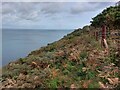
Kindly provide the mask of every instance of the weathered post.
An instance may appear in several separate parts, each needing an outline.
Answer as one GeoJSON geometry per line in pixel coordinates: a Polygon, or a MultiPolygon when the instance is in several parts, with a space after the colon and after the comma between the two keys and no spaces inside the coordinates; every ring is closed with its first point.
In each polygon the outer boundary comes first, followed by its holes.
{"type": "Polygon", "coordinates": [[[106,39],[106,26],[104,24],[102,27],[102,33],[101,31],[102,37],[101,42],[101,46],[107,49],[108,49],[108,45],[106,39]]]}
{"type": "Polygon", "coordinates": [[[106,26],[104,24],[102,27],[101,36],[102,34],[101,45],[103,47],[105,47],[104,43],[104,39],[106,39],[106,26]]]}
{"type": "Polygon", "coordinates": [[[96,33],[96,41],[98,41],[98,30],[96,33]]]}

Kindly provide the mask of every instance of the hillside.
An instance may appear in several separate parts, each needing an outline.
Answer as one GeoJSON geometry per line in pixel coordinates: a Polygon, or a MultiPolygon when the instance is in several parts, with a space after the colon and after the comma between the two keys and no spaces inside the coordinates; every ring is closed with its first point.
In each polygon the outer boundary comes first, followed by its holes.
{"type": "Polygon", "coordinates": [[[91,25],[95,27],[100,27],[104,24],[106,24],[107,27],[111,29],[120,29],[120,24],[119,26],[120,22],[120,5],[119,2],[116,6],[112,6],[106,9],[104,9],[100,14],[99,13],[96,17],[92,18],[91,24],[92,23],[91,25]]]}
{"type": "MultiPolygon", "coordinates": [[[[43,88],[94,88],[119,88],[120,86],[120,77],[119,60],[120,58],[118,52],[116,40],[112,39],[110,38],[112,37],[107,37],[108,47],[109,45],[109,49],[107,52],[105,48],[101,47],[100,38],[97,41],[94,35],[94,32],[101,29],[101,28],[97,26],[93,23],[97,23],[93,18],[92,24],[91,26],[86,26],[82,28],[84,29],[78,29],[71,33],[66,36],[60,40],[53,43],[49,44],[45,47],[41,47],[41,48],[35,51],[32,51],[28,56],[24,58],[20,58],[20,59],[14,62],[9,63],[8,65],[3,67],[3,72],[1,80],[2,84],[2,88],[38,88],[36,89],[43,88]]],[[[119,30],[119,28],[115,28],[114,30],[119,30]]],[[[106,12],[107,14],[108,12],[108,8],[106,12]]],[[[118,13],[120,12],[116,11],[114,11],[118,13]]],[[[114,6],[117,7],[119,6],[114,6]]],[[[118,26],[120,25],[115,25],[118,26]]]]}

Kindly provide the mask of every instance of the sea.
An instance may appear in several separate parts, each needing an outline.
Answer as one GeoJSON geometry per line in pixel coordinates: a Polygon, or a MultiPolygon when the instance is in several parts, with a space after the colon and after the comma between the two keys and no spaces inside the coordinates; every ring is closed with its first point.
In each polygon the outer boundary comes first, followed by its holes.
{"type": "Polygon", "coordinates": [[[56,41],[57,41],[73,31],[75,31],[71,29],[67,29],[61,30],[55,29],[51,30],[53,29],[2,29],[2,66],[4,66],[11,62],[20,59],[18,58],[23,58],[27,56],[30,52],[35,50],[40,49],[40,47],[46,46],[47,44],[52,43],[56,41]]]}

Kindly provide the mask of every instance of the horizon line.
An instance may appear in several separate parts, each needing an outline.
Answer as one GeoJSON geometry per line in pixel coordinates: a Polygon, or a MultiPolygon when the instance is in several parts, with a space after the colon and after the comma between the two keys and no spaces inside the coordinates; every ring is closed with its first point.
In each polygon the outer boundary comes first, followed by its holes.
{"type": "Polygon", "coordinates": [[[67,29],[65,28],[61,29],[55,28],[51,29],[53,28],[48,29],[50,28],[47,29],[43,28],[2,28],[2,30],[5,29],[15,29],[13,30],[18,29],[19,30],[24,29],[28,30],[29,29],[42,30],[40,29],[45,30],[66,30],[64,29],[68,30],[75,29],[79,29],[77,28],[70,28],[72,29],[68,28],[67,29]]]}

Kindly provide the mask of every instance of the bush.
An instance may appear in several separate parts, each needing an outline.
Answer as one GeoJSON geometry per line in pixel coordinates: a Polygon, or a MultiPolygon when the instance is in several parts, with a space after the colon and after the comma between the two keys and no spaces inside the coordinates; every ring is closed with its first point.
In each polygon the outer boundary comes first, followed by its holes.
{"type": "Polygon", "coordinates": [[[81,52],[80,57],[81,60],[84,60],[86,58],[87,60],[88,56],[88,55],[86,51],[82,51],[84,52],[81,52]]]}
{"type": "Polygon", "coordinates": [[[20,58],[19,60],[22,64],[26,62],[27,60],[24,58],[20,58]]]}

